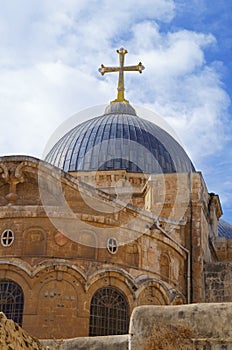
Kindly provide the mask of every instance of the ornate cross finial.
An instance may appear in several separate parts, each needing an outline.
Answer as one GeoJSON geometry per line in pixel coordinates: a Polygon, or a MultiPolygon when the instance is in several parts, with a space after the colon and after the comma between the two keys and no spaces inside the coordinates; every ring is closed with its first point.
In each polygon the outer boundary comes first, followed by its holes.
{"type": "Polygon", "coordinates": [[[118,83],[118,89],[117,87],[118,92],[117,97],[115,100],[111,101],[111,103],[118,102],[123,102],[128,103],[128,102],[124,97],[124,90],[125,92],[124,83],[124,71],[138,71],[140,74],[145,68],[140,61],[139,65],[133,66],[124,66],[124,57],[127,53],[128,52],[125,48],[120,48],[117,52],[119,55],[119,67],[106,67],[102,64],[100,68],[99,67],[99,71],[103,76],[105,73],[114,72],[119,72],[118,83]]]}

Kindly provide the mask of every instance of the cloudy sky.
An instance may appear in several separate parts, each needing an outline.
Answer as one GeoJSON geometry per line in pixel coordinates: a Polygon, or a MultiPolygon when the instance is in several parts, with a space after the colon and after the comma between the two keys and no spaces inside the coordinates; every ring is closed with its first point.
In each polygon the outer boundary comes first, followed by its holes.
{"type": "MultiPolygon", "coordinates": [[[[1,0],[0,23],[0,105],[1,117],[0,140],[0,155],[23,154],[42,157],[45,146],[56,128],[71,116],[86,108],[105,104],[115,98],[117,79],[116,74],[109,74],[103,77],[96,71],[100,64],[115,65],[118,58],[115,50],[124,46],[129,52],[126,57],[126,64],[136,64],[141,60],[146,67],[142,75],[135,73],[128,73],[126,79],[126,96],[132,104],[146,107],[164,118],[169,125],[175,130],[194,163],[196,169],[202,171],[209,191],[220,194],[224,212],[224,219],[232,223],[232,108],[231,104],[232,88],[232,16],[232,0],[126,0],[122,1],[102,0],[1,0]]],[[[86,114],[78,113],[78,123],[86,119],[86,114]]]]}

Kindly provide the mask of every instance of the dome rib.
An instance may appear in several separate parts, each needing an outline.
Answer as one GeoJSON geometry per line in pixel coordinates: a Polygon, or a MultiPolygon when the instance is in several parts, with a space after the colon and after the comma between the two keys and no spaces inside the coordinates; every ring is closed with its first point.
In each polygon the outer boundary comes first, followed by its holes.
{"type": "Polygon", "coordinates": [[[223,237],[228,239],[232,239],[232,225],[225,221],[221,219],[220,219],[218,223],[218,235],[219,237],[223,237]]]}

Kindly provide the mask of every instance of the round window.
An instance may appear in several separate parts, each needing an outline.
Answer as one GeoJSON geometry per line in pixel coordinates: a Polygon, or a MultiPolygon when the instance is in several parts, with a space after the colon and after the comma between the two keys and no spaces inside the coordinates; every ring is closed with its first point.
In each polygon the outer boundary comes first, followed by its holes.
{"type": "Polygon", "coordinates": [[[2,246],[7,247],[11,246],[14,240],[14,234],[12,230],[8,230],[8,229],[2,232],[1,238],[1,242],[2,246]]]}
{"type": "Polygon", "coordinates": [[[109,253],[114,254],[117,252],[118,248],[117,240],[114,238],[109,238],[107,242],[107,248],[109,252],[109,253]]]}

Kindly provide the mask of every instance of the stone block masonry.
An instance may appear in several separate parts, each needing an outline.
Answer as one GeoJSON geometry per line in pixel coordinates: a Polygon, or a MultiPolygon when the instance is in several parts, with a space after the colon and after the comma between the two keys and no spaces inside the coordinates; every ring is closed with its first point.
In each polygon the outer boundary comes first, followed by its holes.
{"type": "Polygon", "coordinates": [[[129,335],[119,335],[117,336],[109,336],[87,337],[83,337],[56,341],[52,340],[45,340],[40,342],[50,350],[128,350],[129,342],[129,335]]]}
{"type": "Polygon", "coordinates": [[[205,277],[205,298],[206,302],[232,302],[232,262],[217,262],[219,263],[207,264],[205,267],[204,275],[205,277]]]}

